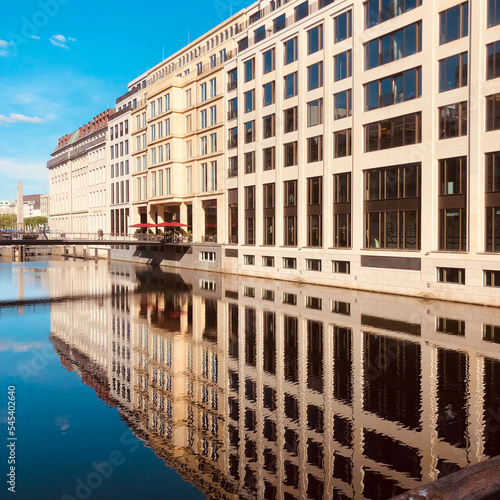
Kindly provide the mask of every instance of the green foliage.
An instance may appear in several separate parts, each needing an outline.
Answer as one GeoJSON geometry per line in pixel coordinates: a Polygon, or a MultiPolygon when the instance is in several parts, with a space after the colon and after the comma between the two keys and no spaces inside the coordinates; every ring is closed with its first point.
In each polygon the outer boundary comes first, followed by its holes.
{"type": "Polygon", "coordinates": [[[41,224],[42,226],[48,223],[48,221],[47,217],[35,216],[37,217],[33,217],[25,218],[24,221],[24,226],[27,227],[31,227],[38,228],[41,224]]]}
{"type": "Polygon", "coordinates": [[[16,224],[17,218],[16,214],[0,214],[0,229],[7,229],[16,228],[16,224]]]}

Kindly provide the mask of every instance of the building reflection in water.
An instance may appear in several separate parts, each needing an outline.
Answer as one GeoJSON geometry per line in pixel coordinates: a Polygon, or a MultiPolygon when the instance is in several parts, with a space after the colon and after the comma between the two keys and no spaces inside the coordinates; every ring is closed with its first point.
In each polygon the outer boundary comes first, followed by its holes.
{"type": "Polygon", "coordinates": [[[67,368],[76,370],[107,404],[117,405],[133,431],[172,467],[212,498],[304,499],[387,498],[500,453],[500,310],[285,283],[246,278],[184,272],[180,275],[114,263],[100,286],[112,292],[110,298],[58,304],[52,306],[52,340],[67,368]]]}

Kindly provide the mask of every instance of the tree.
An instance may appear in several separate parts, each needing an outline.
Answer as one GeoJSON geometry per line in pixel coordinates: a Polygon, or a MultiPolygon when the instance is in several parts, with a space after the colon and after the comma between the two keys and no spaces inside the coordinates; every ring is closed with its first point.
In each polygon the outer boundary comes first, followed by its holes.
{"type": "Polygon", "coordinates": [[[16,227],[17,218],[16,214],[11,213],[9,214],[0,214],[0,229],[15,229],[16,227]]]}

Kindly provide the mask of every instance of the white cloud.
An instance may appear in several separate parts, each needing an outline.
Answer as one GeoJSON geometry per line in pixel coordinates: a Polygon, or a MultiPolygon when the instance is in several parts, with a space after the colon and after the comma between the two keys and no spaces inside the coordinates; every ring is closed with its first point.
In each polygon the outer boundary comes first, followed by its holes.
{"type": "Polygon", "coordinates": [[[37,40],[41,40],[42,39],[38,36],[34,35],[30,37],[32,38],[31,39],[37,40]]]}
{"type": "Polygon", "coordinates": [[[8,117],[4,115],[0,114],[0,126],[3,125],[15,123],[44,123],[43,119],[37,116],[31,117],[25,115],[17,114],[10,114],[8,117]]]}
{"type": "Polygon", "coordinates": [[[50,43],[57,47],[63,48],[67,50],[69,50],[69,48],[67,44],[67,42],[76,42],[76,39],[72,37],[67,38],[63,35],[59,34],[55,35],[53,35],[50,39],[50,43]]]}
{"type": "Polygon", "coordinates": [[[13,42],[10,42],[0,39],[0,57],[7,57],[11,55],[10,47],[13,46],[13,42]]]}
{"type": "Polygon", "coordinates": [[[13,158],[5,157],[0,157],[0,178],[8,178],[16,180],[16,181],[21,180],[28,182],[47,180],[48,174],[46,167],[47,158],[42,158],[39,160],[23,160],[18,157],[13,158]]]}

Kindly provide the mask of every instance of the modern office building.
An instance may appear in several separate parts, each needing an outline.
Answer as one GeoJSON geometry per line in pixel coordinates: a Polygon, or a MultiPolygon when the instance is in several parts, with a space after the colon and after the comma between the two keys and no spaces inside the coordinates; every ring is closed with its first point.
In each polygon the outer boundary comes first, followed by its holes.
{"type": "Polygon", "coordinates": [[[194,246],[185,258],[163,258],[163,263],[191,267],[203,261],[215,269],[272,278],[295,279],[343,287],[499,305],[500,193],[500,3],[496,0],[477,3],[457,0],[400,0],[272,1],[254,3],[167,59],[128,86],[140,86],[132,116],[132,223],[180,222],[191,226],[193,244],[211,245],[212,251],[194,246]]]}
{"type": "Polygon", "coordinates": [[[110,227],[108,183],[107,178],[107,156],[106,152],[108,125],[109,118],[115,113],[115,109],[108,109],[74,132],[59,139],[58,145],[52,154],[52,159],[46,164],[49,170],[50,210],[49,223],[52,229],[59,230],[69,234],[96,233],[100,229],[109,234],[110,227]]]}

